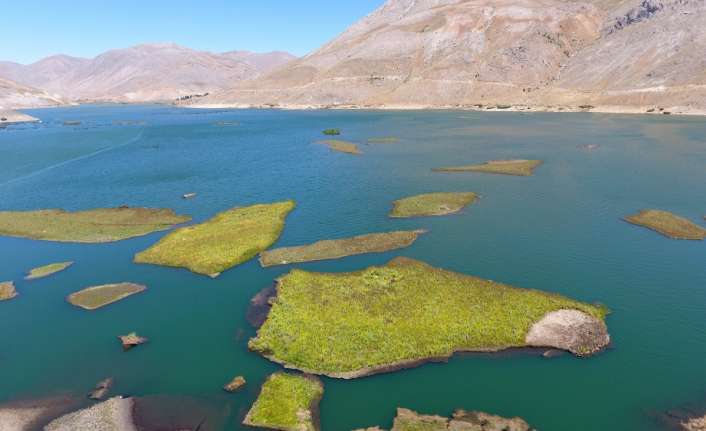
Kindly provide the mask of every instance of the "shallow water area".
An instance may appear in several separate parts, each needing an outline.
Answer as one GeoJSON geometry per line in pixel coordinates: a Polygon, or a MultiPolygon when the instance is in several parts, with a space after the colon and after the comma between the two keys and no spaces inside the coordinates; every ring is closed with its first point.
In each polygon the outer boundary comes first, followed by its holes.
{"type": "Polygon", "coordinates": [[[26,111],[43,123],[12,126],[0,131],[0,211],[57,208],[77,210],[124,205],[172,209],[201,223],[228,208],[293,199],[297,202],[275,247],[288,247],[376,232],[428,229],[410,248],[331,261],[262,268],[255,259],[211,279],[180,269],[132,264],[133,256],[166,235],[166,231],[109,244],[69,244],[0,237],[0,280],[14,280],[19,296],[0,305],[0,403],[68,393],[84,398],[97,382],[110,376],[116,380],[111,393],[147,398],[144,421],[156,422],[148,406],[193,406],[194,417],[177,416],[168,426],[196,426],[205,417],[205,430],[245,430],[240,423],[267,376],[281,368],[247,349],[248,339],[256,334],[246,317],[251,298],[293,267],[317,271],[354,271],[404,255],[435,266],[517,286],[555,292],[581,301],[605,303],[613,312],[607,320],[614,347],[591,359],[577,359],[568,354],[549,360],[534,354],[458,355],[449,361],[351,381],[324,379],[325,393],[320,406],[322,429],[338,431],[377,425],[390,428],[397,406],[447,416],[458,408],[522,417],[541,431],[663,430],[652,413],[706,400],[706,328],[706,242],[672,240],[621,219],[644,208],[665,209],[706,227],[706,123],[700,118],[589,114],[427,111],[384,111],[187,110],[164,106],[95,105],[26,111]],[[482,198],[456,215],[394,220],[388,217],[394,200],[426,192],[477,192],[482,198]],[[147,285],[149,290],[91,313],[67,304],[66,296],[85,287],[126,281],[147,285]],[[434,167],[465,165],[505,159],[543,160],[532,177],[432,172],[434,167]],[[357,143],[385,135],[400,138],[396,145],[368,145],[357,158],[317,145],[324,128],[341,128],[341,139],[357,143]],[[22,279],[30,268],[64,260],[76,262],[65,271],[31,282],[22,279]],[[150,338],[150,343],[124,353],[116,336],[133,332],[150,338]],[[220,388],[237,374],[249,380],[243,391],[229,395],[220,388]],[[237,127],[218,127],[219,122],[239,122],[237,127]],[[63,126],[66,120],[82,122],[76,126],[63,126]],[[198,193],[193,199],[181,199],[185,193],[198,193]],[[601,145],[585,152],[581,145],[601,145]]]}

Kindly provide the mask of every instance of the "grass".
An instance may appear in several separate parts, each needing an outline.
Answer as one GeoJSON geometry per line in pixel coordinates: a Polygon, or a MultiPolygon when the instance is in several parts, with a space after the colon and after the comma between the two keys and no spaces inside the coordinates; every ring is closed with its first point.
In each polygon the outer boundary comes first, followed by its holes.
{"type": "Polygon", "coordinates": [[[474,172],[521,176],[529,176],[533,175],[535,169],[541,165],[543,161],[537,160],[496,160],[486,162],[482,164],[462,166],[458,167],[446,167],[434,169],[437,172],[448,172],[452,173],[459,172],[474,172]]]}
{"type": "Polygon", "coordinates": [[[334,128],[329,128],[331,129],[326,129],[321,132],[325,135],[332,136],[336,136],[341,135],[341,133],[340,129],[334,128]]]}
{"type": "Polygon", "coordinates": [[[59,263],[55,263],[47,265],[32,269],[25,278],[25,280],[34,280],[47,277],[54,274],[62,271],[73,265],[73,262],[63,262],[59,263]]]}
{"type": "Polygon", "coordinates": [[[313,431],[318,429],[315,418],[319,402],[323,394],[323,386],[318,379],[287,373],[275,373],[269,377],[262,387],[260,394],[244,420],[244,425],[287,431],[313,431]]]}
{"type": "Polygon", "coordinates": [[[0,235],[50,241],[86,243],[103,243],[117,241],[140,236],[155,232],[169,229],[175,225],[189,221],[190,217],[176,215],[172,210],[164,209],[130,208],[123,207],[119,208],[97,209],[85,211],[71,212],[58,209],[18,212],[0,212],[0,235]]]}
{"type": "Polygon", "coordinates": [[[317,143],[326,145],[332,150],[349,154],[359,155],[362,154],[357,145],[353,143],[341,140],[325,140],[317,143]]]}
{"type": "Polygon", "coordinates": [[[288,264],[341,258],[349,256],[370,253],[379,253],[411,246],[424,231],[400,231],[384,233],[377,233],[358,236],[351,238],[332,240],[326,240],[303,246],[281,248],[263,252],[260,257],[260,262],[263,267],[288,264]]]}
{"type": "Polygon", "coordinates": [[[18,295],[13,282],[0,282],[0,301],[4,301],[9,300],[14,298],[18,295]]]}
{"type": "Polygon", "coordinates": [[[501,430],[528,431],[534,429],[521,418],[506,418],[481,412],[474,411],[456,410],[451,418],[433,415],[425,415],[403,408],[399,408],[391,431],[424,431],[475,430],[479,431],[484,430],[501,430]]]}
{"type": "Polygon", "coordinates": [[[145,286],[132,283],[119,283],[117,284],[111,284],[92,287],[87,288],[69,295],[67,299],[69,303],[87,310],[95,310],[121,300],[135,294],[140,293],[146,290],[145,286]]]}
{"type": "Polygon", "coordinates": [[[372,138],[368,139],[368,143],[373,144],[392,144],[397,143],[399,142],[399,138],[395,137],[375,137],[377,138],[372,138]]]}
{"type": "Polygon", "coordinates": [[[633,224],[649,228],[666,236],[673,239],[692,240],[702,240],[706,239],[706,229],[686,219],[666,211],[654,210],[644,210],[635,215],[625,218],[626,221],[633,224]]]}
{"type": "Polygon", "coordinates": [[[269,204],[263,204],[240,208],[234,208],[223,212],[204,223],[179,229],[166,236],[154,246],[136,255],[134,259],[135,263],[144,263],[186,268],[193,272],[214,277],[224,271],[249,260],[272,245],[279,237],[284,227],[286,216],[295,208],[293,200],[269,204]]]}
{"type": "Polygon", "coordinates": [[[423,194],[402,199],[394,202],[392,211],[389,217],[398,218],[404,218],[424,216],[441,216],[456,213],[460,211],[467,206],[475,202],[478,198],[477,194],[470,192],[448,192],[444,193],[435,193],[423,194]]]}
{"type": "Polygon", "coordinates": [[[542,319],[547,313],[562,309],[576,309],[603,320],[608,312],[604,307],[591,305],[554,294],[533,290],[521,289],[432,267],[422,262],[398,257],[383,267],[372,267],[355,273],[316,273],[294,270],[277,281],[277,295],[266,321],[249,344],[249,348],[276,362],[310,373],[342,378],[354,378],[380,371],[387,371],[401,364],[412,364],[434,358],[447,358],[457,351],[492,351],[525,346],[525,338],[532,324],[542,319]]]}

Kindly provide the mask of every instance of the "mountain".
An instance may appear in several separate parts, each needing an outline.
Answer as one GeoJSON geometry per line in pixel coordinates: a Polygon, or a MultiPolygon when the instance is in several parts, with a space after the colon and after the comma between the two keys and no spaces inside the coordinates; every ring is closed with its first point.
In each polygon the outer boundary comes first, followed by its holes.
{"type": "Polygon", "coordinates": [[[61,105],[66,103],[63,99],[58,96],[53,95],[41,90],[20,84],[16,82],[0,78],[0,110],[5,110],[26,108],[33,107],[44,107],[61,105]]]}
{"type": "Polygon", "coordinates": [[[602,110],[643,111],[654,105],[676,107],[676,111],[706,111],[706,9],[704,0],[388,0],[383,6],[316,51],[256,80],[236,84],[230,89],[190,103],[205,106],[344,106],[399,107],[510,106],[540,109],[594,107],[602,110]]]}
{"type": "Polygon", "coordinates": [[[193,50],[173,44],[144,44],[125,49],[111,50],[92,59],[79,58],[62,55],[49,57],[27,66],[8,62],[0,63],[0,76],[31,86],[62,95],[71,100],[87,102],[95,101],[130,102],[155,101],[171,101],[179,97],[206,93],[224,89],[236,82],[257,77],[293,59],[293,55],[278,52],[265,54],[258,54],[246,52],[232,52],[221,54],[193,50]]]}

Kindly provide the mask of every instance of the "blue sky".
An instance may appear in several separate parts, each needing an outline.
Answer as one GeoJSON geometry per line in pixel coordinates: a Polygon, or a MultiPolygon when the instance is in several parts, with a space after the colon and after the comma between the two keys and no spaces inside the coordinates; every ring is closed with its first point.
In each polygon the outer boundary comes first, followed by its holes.
{"type": "Polygon", "coordinates": [[[218,52],[239,49],[257,51],[286,50],[300,56],[318,47],[382,4],[385,0],[345,0],[336,2],[320,0],[205,0],[201,1],[171,0],[74,0],[27,0],[23,1],[7,1],[0,14],[0,24],[3,42],[0,46],[0,60],[30,63],[46,56],[60,53],[77,56],[92,57],[108,49],[120,48],[146,42],[173,42],[193,48],[218,52]]]}

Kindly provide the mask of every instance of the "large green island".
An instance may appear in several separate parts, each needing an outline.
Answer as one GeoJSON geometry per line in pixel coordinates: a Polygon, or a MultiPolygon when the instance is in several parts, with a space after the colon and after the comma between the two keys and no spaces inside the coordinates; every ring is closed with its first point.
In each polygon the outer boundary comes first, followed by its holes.
{"type": "Polygon", "coordinates": [[[154,232],[167,230],[178,224],[188,222],[191,218],[187,216],[179,216],[169,209],[159,209],[120,207],[71,212],[58,209],[53,209],[33,211],[10,211],[0,212],[0,236],[7,236],[51,241],[85,243],[104,243],[117,241],[145,235],[154,232]]]}
{"type": "Polygon", "coordinates": [[[386,265],[351,273],[317,273],[295,270],[277,280],[276,293],[266,321],[249,343],[249,348],[282,365],[309,373],[339,378],[353,378],[415,366],[430,360],[444,360],[459,351],[493,352],[515,347],[549,347],[569,351],[580,356],[588,356],[605,348],[610,340],[604,321],[608,311],[605,307],[588,304],[554,294],[514,287],[433,267],[422,262],[406,258],[396,258],[386,265]]]}
{"type": "Polygon", "coordinates": [[[222,212],[210,220],[198,225],[181,228],[169,234],[155,245],[135,256],[134,262],[186,268],[195,273],[215,277],[224,271],[253,258],[276,242],[284,228],[285,219],[295,206],[293,200],[269,204],[262,204],[239,208],[235,208],[222,212]]]}

